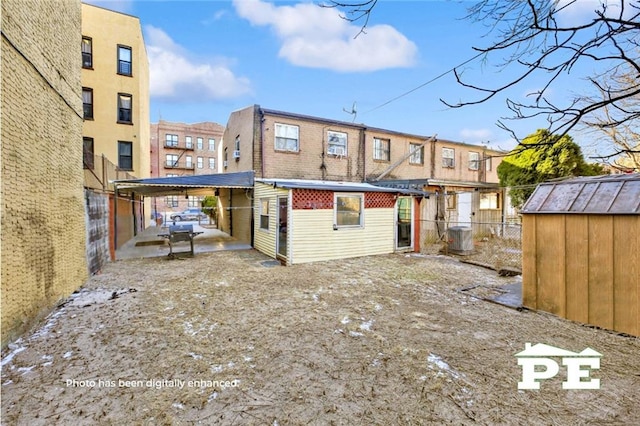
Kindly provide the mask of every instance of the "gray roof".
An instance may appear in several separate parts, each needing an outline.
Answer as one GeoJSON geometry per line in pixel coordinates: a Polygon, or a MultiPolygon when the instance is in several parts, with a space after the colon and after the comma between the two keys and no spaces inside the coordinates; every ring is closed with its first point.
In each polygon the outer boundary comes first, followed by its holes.
{"type": "Polygon", "coordinates": [[[538,185],[534,192],[526,202],[521,212],[525,214],[540,213],[598,214],[640,214],[640,174],[627,174],[625,175],[610,175],[578,178],[544,183],[538,185]]]}
{"type": "Polygon", "coordinates": [[[417,195],[422,195],[426,194],[420,191],[406,189],[385,187],[373,185],[366,183],[334,181],[308,180],[292,179],[256,179],[256,181],[264,184],[271,185],[275,188],[296,189],[305,189],[322,190],[338,192],[375,192],[398,193],[417,195]]]}
{"type": "Polygon", "coordinates": [[[221,188],[252,188],[254,179],[254,171],[245,171],[247,172],[227,173],[156,178],[136,179],[118,180],[114,181],[119,190],[128,190],[148,196],[179,194],[189,190],[221,188]]]}

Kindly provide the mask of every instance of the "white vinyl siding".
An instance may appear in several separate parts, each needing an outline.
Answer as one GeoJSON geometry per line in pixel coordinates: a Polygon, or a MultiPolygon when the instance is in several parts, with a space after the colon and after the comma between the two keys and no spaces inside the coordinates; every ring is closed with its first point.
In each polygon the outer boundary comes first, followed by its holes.
{"type": "Polygon", "coordinates": [[[255,183],[254,206],[254,248],[272,258],[276,258],[276,240],[278,227],[277,220],[277,206],[276,204],[277,196],[287,196],[289,191],[285,189],[275,189],[271,186],[257,182],[255,183]],[[260,229],[260,202],[265,199],[269,199],[269,229],[260,229]]]}

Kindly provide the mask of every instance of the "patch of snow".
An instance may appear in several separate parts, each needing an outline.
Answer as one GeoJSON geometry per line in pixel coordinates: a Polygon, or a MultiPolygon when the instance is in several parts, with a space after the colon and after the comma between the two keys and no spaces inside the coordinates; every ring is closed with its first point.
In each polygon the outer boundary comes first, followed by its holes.
{"type": "Polygon", "coordinates": [[[376,303],[374,306],[374,309],[377,311],[379,311],[383,309],[383,307],[379,304],[376,303]]]}
{"type": "Polygon", "coordinates": [[[236,364],[232,361],[230,361],[227,365],[228,368],[233,368],[235,365],[236,364]]]}
{"type": "Polygon", "coordinates": [[[11,362],[14,357],[19,353],[27,349],[25,346],[17,346],[14,344],[10,344],[9,347],[12,351],[4,357],[0,363],[0,368],[2,368],[6,365],[11,362]]]}
{"type": "Polygon", "coordinates": [[[461,375],[451,368],[448,363],[447,363],[440,357],[436,355],[431,353],[427,359],[428,362],[437,366],[440,370],[448,372],[451,376],[458,379],[461,375]]]}
{"type": "Polygon", "coordinates": [[[210,402],[218,397],[218,395],[219,395],[217,391],[215,391],[209,396],[208,401],[209,402],[210,402]]]}
{"type": "Polygon", "coordinates": [[[62,308],[57,311],[51,314],[47,319],[47,321],[44,326],[35,332],[32,336],[32,338],[37,339],[44,336],[48,334],[55,325],[57,323],[57,319],[66,311],[65,308],[62,308]]]}
{"type": "Polygon", "coordinates": [[[319,296],[317,294],[313,294],[312,299],[316,302],[320,301],[319,300],[319,296]]]}
{"type": "Polygon", "coordinates": [[[1,385],[4,386],[12,384],[13,382],[12,380],[8,380],[1,385]]]}
{"type": "Polygon", "coordinates": [[[223,371],[223,366],[221,365],[215,365],[211,367],[212,372],[214,373],[218,373],[223,371]]]}
{"type": "Polygon", "coordinates": [[[179,409],[184,409],[184,405],[180,403],[176,403],[178,402],[172,404],[173,407],[179,409]]]}
{"type": "Polygon", "coordinates": [[[202,359],[202,355],[199,355],[192,352],[190,352],[187,354],[191,356],[195,359],[198,360],[198,359],[202,359]]]}
{"type": "Polygon", "coordinates": [[[364,334],[359,332],[354,331],[350,331],[349,334],[350,336],[355,337],[360,337],[364,336],[364,334]]]}
{"type": "Polygon", "coordinates": [[[71,357],[73,352],[71,351],[67,351],[62,357],[66,359],[71,357]]]}
{"type": "Polygon", "coordinates": [[[32,371],[35,367],[36,366],[32,366],[28,367],[19,367],[17,370],[17,371],[22,373],[22,375],[24,375],[32,371]]]}
{"type": "Polygon", "coordinates": [[[364,322],[360,324],[359,328],[364,331],[371,331],[371,328],[374,322],[374,321],[372,318],[371,320],[364,322]]]}
{"type": "Polygon", "coordinates": [[[350,321],[349,317],[347,316],[345,316],[340,322],[343,324],[348,324],[350,321]]]}
{"type": "Polygon", "coordinates": [[[249,362],[252,361],[253,358],[249,356],[244,356],[244,360],[245,362],[249,362]]]}
{"type": "Polygon", "coordinates": [[[419,379],[419,380],[426,381],[428,377],[426,376],[421,376],[419,379]]]}

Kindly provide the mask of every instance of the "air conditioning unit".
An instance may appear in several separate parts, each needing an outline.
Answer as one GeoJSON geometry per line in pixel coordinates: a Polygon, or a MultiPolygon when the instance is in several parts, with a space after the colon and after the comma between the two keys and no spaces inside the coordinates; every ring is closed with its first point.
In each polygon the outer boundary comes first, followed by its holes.
{"type": "Polygon", "coordinates": [[[235,150],[233,153],[233,158],[238,159],[240,158],[240,150],[235,150]]]}
{"type": "Polygon", "coordinates": [[[345,155],[345,151],[344,147],[332,146],[331,145],[328,149],[328,154],[330,155],[343,156],[345,155]]]}
{"type": "Polygon", "coordinates": [[[474,246],[472,232],[472,227],[455,226],[448,228],[449,245],[448,248],[450,252],[457,254],[466,255],[474,253],[474,246]]]}
{"type": "Polygon", "coordinates": [[[226,168],[228,167],[228,161],[223,161],[223,167],[226,168]]]}

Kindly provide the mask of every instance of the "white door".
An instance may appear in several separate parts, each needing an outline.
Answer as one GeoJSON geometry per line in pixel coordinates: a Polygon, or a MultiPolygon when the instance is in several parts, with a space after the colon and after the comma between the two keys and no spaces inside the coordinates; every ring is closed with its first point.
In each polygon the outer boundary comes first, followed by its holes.
{"type": "Polygon", "coordinates": [[[472,193],[468,192],[463,193],[458,193],[458,204],[457,208],[458,214],[458,226],[470,226],[472,217],[472,193]]]}

